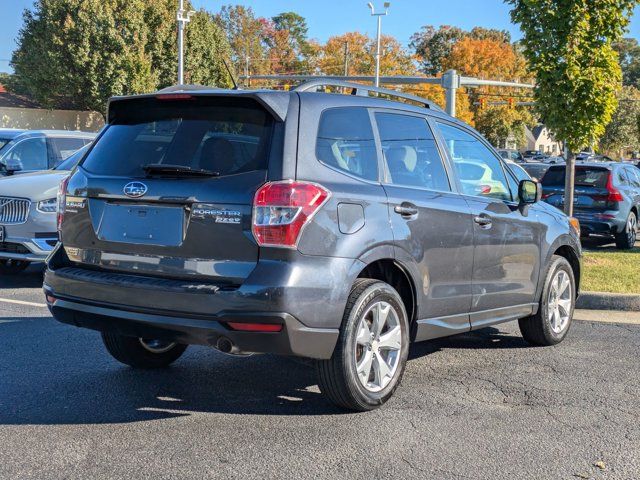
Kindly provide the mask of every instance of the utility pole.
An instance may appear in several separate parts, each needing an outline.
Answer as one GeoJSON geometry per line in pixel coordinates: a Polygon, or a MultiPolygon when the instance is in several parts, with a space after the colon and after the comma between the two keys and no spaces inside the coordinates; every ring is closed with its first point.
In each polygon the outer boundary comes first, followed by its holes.
{"type": "Polygon", "coordinates": [[[245,66],[244,70],[245,74],[245,86],[249,87],[250,83],[249,67],[250,61],[250,57],[247,50],[246,50],[245,55],[245,66]]]}
{"type": "Polygon", "coordinates": [[[375,13],[375,9],[372,3],[370,2],[367,4],[371,11],[371,15],[377,18],[377,29],[376,52],[375,57],[376,61],[375,68],[375,78],[374,85],[379,88],[380,78],[380,73],[381,41],[381,21],[382,17],[388,15],[388,9],[390,6],[390,2],[384,2],[384,13],[375,13]]]}
{"type": "Polygon", "coordinates": [[[180,85],[184,84],[184,31],[186,24],[190,22],[191,17],[196,11],[184,11],[184,0],[179,0],[179,9],[177,13],[178,31],[178,84],[180,85]]]}
{"type": "Polygon", "coordinates": [[[349,72],[349,46],[348,42],[344,42],[344,76],[348,76],[349,72]]]}

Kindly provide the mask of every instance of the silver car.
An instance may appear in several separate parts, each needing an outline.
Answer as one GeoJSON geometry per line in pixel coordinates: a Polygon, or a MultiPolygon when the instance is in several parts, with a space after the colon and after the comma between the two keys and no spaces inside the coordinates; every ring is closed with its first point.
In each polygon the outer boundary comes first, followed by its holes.
{"type": "Polygon", "coordinates": [[[43,262],[56,244],[58,239],[56,222],[57,202],[57,192],[59,184],[70,173],[89,147],[85,146],[69,157],[54,169],[13,176],[0,177],[0,274],[16,274],[28,267],[31,262],[43,262]]]}

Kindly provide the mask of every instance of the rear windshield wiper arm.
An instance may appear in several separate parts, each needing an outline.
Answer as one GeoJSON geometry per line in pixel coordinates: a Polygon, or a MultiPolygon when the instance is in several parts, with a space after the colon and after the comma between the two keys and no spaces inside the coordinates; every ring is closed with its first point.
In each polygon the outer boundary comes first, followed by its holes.
{"type": "Polygon", "coordinates": [[[142,167],[146,174],[149,176],[156,174],[172,176],[193,176],[212,177],[216,177],[220,175],[220,172],[203,169],[194,169],[190,167],[180,165],[162,164],[149,164],[142,167]]]}

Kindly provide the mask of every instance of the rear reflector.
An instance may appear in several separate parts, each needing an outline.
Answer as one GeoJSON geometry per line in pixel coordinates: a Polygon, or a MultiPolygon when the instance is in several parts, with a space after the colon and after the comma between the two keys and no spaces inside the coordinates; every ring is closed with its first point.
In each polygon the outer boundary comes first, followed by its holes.
{"type": "Polygon", "coordinates": [[[257,245],[290,248],[296,248],[301,232],[305,226],[330,197],[330,191],[315,183],[289,180],[280,182],[270,182],[262,186],[256,193],[253,208],[253,222],[252,229],[257,245]]]}
{"type": "Polygon", "coordinates": [[[55,303],[56,299],[56,298],[51,295],[47,294],[46,295],[46,299],[47,303],[51,305],[55,303]]]}
{"type": "Polygon", "coordinates": [[[280,332],[284,326],[281,324],[271,324],[249,323],[231,322],[226,323],[231,329],[239,331],[256,332],[280,332]]]}

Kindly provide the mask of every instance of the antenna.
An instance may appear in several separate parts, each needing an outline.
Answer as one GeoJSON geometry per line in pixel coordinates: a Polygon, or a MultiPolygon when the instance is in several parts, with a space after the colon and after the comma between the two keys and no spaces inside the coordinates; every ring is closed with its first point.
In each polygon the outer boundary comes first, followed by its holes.
{"type": "Polygon", "coordinates": [[[236,90],[240,90],[240,89],[228,65],[225,59],[223,58],[222,57],[222,61],[233,84],[233,89],[236,90]]]}

